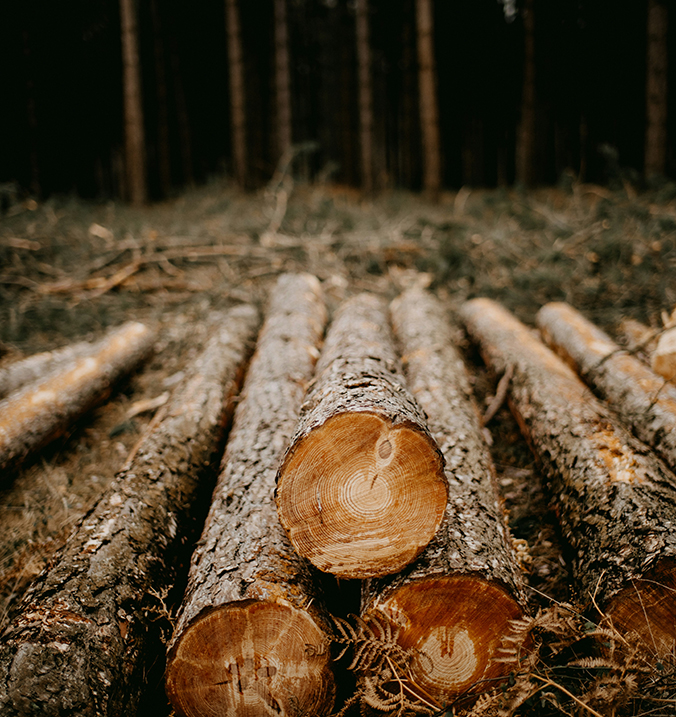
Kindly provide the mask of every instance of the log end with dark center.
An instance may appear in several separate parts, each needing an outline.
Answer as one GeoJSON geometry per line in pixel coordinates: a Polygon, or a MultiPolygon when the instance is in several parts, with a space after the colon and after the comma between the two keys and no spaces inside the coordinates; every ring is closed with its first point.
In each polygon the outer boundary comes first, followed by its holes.
{"type": "Polygon", "coordinates": [[[215,609],[198,618],[185,632],[170,654],[166,677],[166,691],[178,717],[210,717],[214,715],[227,715],[231,717],[289,717],[299,714],[318,715],[330,713],[334,703],[335,685],[326,635],[306,612],[281,603],[247,600],[215,609]]]}
{"type": "Polygon", "coordinates": [[[676,561],[669,559],[661,562],[655,568],[639,578],[632,580],[630,585],[615,595],[606,610],[612,621],[614,628],[624,635],[635,635],[649,653],[660,659],[676,653],[676,561]]]}
{"type": "Polygon", "coordinates": [[[428,701],[432,700],[441,706],[446,705],[461,694],[480,691],[495,685],[495,680],[509,673],[514,667],[513,663],[496,662],[503,639],[511,632],[510,621],[522,618],[522,608],[502,587],[474,576],[457,575],[428,578],[407,583],[375,606],[400,627],[398,642],[401,647],[414,652],[408,675],[398,675],[408,678],[412,690],[428,701]]]}
{"type": "Polygon", "coordinates": [[[394,425],[384,417],[369,413],[344,413],[333,417],[307,435],[290,455],[280,471],[277,489],[277,506],[281,522],[297,552],[308,559],[320,570],[345,578],[377,577],[397,572],[414,560],[434,536],[442,520],[447,498],[447,488],[440,454],[429,437],[406,425],[394,425]]]}

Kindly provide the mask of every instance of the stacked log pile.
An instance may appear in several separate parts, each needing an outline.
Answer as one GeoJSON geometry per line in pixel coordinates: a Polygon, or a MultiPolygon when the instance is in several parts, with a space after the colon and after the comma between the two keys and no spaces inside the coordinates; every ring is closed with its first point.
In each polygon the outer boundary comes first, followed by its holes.
{"type": "MultiPolygon", "coordinates": [[[[445,309],[429,292],[412,288],[390,303],[366,293],[341,304],[323,338],[328,315],[318,279],[307,274],[281,275],[271,293],[253,357],[247,362],[259,318],[252,306],[233,308],[102,498],[31,588],[0,640],[0,712],[3,716],[76,714],[86,716],[133,714],[145,686],[143,677],[151,660],[166,651],[166,692],[177,717],[328,715],[336,696],[332,643],[348,643],[364,707],[379,713],[437,713],[499,681],[515,666],[497,659],[513,624],[528,611],[522,572],[498,496],[495,472],[469,380],[445,309]],[[317,571],[359,582],[361,598],[357,628],[329,616],[317,571]],[[166,650],[156,619],[184,554],[201,528],[187,574],[187,588],[166,650]],[[199,511],[213,485],[208,516],[199,511]]],[[[497,303],[478,298],[463,305],[460,316],[494,374],[509,377],[509,404],[526,438],[545,468],[563,533],[572,548],[572,567],[581,604],[607,613],[620,631],[637,633],[657,656],[670,654],[676,641],[676,476],[574,373],[571,364],[666,462],[676,465],[676,393],[565,304],[548,305],[537,315],[541,331],[560,356],[497,303]]],[[[104,345],[57,374],[71,386],[95,364],[113,364],[104,345]]],[[[153,342],[150,331],[129,328],[124,366],[133,366],[153,342]]],[[[46,377],[39,391],[56,393],[46,377]]]]}
{"type": "Polygon", "coordinates": [[[462,306],[461,314],[470,335],[479,346],[484,359],[497,375],[512,367],[509,404],[524,433],[549,475],[551,491],[565,538],[572,548],[572,567],[582,603],[603,610],[621,632],[636,633],[650,650],[660,657],[672,652],[676,638],[676,604],[672,598],[676,587],[676,477],[657,456],[624,429],[615,416],[585,386],[574,372],[524,325],[504,309],[489,299],[475,299],[462,306]]]}
{"type": "Polygon", "coordinates": [[[144,439],[133,457],[25,595],[19,610],[0,638],[0,712],[4,717],[73,715],[83,717],[132,714],[145,687],[144,676],[161,648],[158,619],[162,603],[173,583],[184,541],[191,532],[197,506],[220,449],[243,367],[258,319],[256,310],[246,306],[230,312],[167,405],[164,417],[144,439]]]}

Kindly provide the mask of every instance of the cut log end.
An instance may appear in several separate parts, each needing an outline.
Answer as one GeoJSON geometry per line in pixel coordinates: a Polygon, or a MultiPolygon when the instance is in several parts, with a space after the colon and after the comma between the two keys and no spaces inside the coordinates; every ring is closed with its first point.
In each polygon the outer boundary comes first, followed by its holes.
{"type": "Polygon", "coordinates": [[[409,678],[422,695],[427,695],[441,705],[447,704],[458,695],[471,691],[474,685],[485,689],[486,681],[501,677],[514,668],[513,663],[495,662],[502,639],[510,633],[510,622],[521,617],[523,612],[517,602],[501,587],[476,577],[456,575],[425,579],[409,583],[394,592],[375,607],[401,627],[397,642],[405,649],[414,651],[409,678]]]}
{"type": "Polygon", "coordinates": [[[394,425],[384,417],[369,413],[337,414],[306,436],[290,455],[280,474],[277,497],[278,512],[282,523],[298,553],[308,559],[320,570],[345,578],[377,577],[396,572],[411,562],[432,539],[442,520],[446,503],[447,491],[440,455],[428,437],[405,425],[394,425]]]}
{"type": "Polygon", "coordinates": [[[285,604],[250,600],[228,605],[211,611],[196,620],[184,634],[170,654],[166,680],[166,691],[179,717],[206,717],[212,715],[228,715],[232,717],[284,717],[299,714],[326,714],[332,709],[335,692],[334,678],[330,665],[330,654],[325,634],[307,613],[285,604]]]}
{"type": "Polygon", "coordinates": [[[624,589],[614,597],[607,609],[607,613],[610,617],[615,628],[623,635],[633,634],[637,636],[648,652],[660,659],[673,654],[676,649],[676,560],[665,560],[656,568],[640,578],[632,581],[632,585],[624,589]]]}

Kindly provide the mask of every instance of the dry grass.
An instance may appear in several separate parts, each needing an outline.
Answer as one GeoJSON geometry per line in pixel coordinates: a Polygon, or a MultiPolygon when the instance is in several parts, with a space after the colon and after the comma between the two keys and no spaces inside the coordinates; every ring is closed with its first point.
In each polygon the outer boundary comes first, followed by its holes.
{"type": "MultiPolygon", "coordinates": [[[[564,299],[612,334],[622,318],[630,317],[659,328],[662,314],[676,306],[676,188],[671,184],[637,197],[629,187],[616,191],[584,184],[524,193],[505,190],[450,192],[433,205],[412,194],[392,192],[365,202],[353,190],[329,186],[296,186],[284,181],[272,192],[244,196],[217,180],[170,202],[138,210],[115,204],[87,204],[68,197],[14,205],[0,220],[0,362],[99,335],[105,328],[133,317],[159,327],[160,339],[154,359],[71,432],[3,485],[0,491],[0,626],[24,590],[108,484],[151,417],[147,414],[126,418],[132,403],[160,395],[196,351],[208,330],[210,312],[244,300],[263,304],[270,284],[283,271],[308,270],[322,279],[331,308],[349,294],[366,289],[391,298],[412,282],[427,284],[454,310],[467,298],[482,295],[497,299],[529,324],[543,302],[564,299]]],[[[508,646],[515,666],[510,680],[474,705],[459,703],[438,714],[505,715],[667,715],[676,712],[673,665],[656,662],[645,648],[617,635],[602,615],[592,622],[569,607],[570,575],[541,476],[509,412],[503,407],[488,425],[498,477],[514,536],[524,543],[532,560],[528,578],[535,617],[516,625],[508,646]]],[[[496,387],[470,348],[463,346],[479,402],[488,407],[496,387]]],[[[408,698],[388,712],[431,714],[432,708],[408,698]]],[[[363,700],[355,699],[346,710],[361,710],[363,700]]],[[[386,698],[376,687],[370,702],[386,698]]],[[[386,653],[394,665],[403,656],[386,653]]],[[[155,714],[167,714],[166,708],[155,706],[155,714]]]]}

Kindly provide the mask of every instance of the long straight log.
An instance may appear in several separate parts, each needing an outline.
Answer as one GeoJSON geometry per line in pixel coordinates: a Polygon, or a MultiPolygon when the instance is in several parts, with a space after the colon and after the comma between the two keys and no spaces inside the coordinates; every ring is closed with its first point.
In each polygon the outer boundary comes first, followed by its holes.
{"type": "Polygon", "coordinates": [[[40,381],[32,383],[0,402],[0,471],[9,467],[16,467],[30,454],[65,432],[71,423],[107,397],[116,381],[134,369],[151,351],[155,336],[154,332],[138,322],[127,322],[96,344],[95,350],[40,381]]]}
{"type": "Polygon", "coordinates": [[[572,549],[572,567],[581,601],[587,605],[592,602],[607,613],[620,631],[634,632],[660,656],[672,651],[676,638],[676,509],[676,478],[650,450],[619,425],[616,419],[560,358],[505,309],[488,299],[474,299],[464,304],[460,311],[470,336],[477,342],[487,364],[499,375],[511,366],[510,406],[523,432],[549,475],[551,491],[563,532],[572,549]]]}
{"type": "Polygon", "coordinates": [[[514,552],[498,496],[493,463],[482,435],[480,420],[463,361],[454,347],[451,328],[442,306],[432,295],[420,289],[411,289],[391,303],[392,320],[410,389],[427,415],[430,432],[444,453],[450,495],[441,529],[418,559],[398,575],[365,582],[362,594],[362,617],[385,615],[399,631],[398,643],[415,654],[406,677],[412,694],[423,694],[443,706],[481,681],[481,688],[493,684],[492,680],[514,668],[494,660],[503,637],[509,632],[511,620],[521,617],[526,605],[521,568],[514,552]]]}
{"type": "Polygon", "coordinates": [[[160,630],[163,602],[175,579],[175,571],[187,537],[195,530],[195,509],[204,498],[205,480],[213,471],[213,463],[217,460],[258,317],[254,308],[245,306],[231,310],[170,400],[164,417],[144,439],[133,457],[25,595],[20,609],[0,638],[0,713],[5,717],[77,715],[81,717],[107,717],[132,715],[146,686],[145,675],[162,647],[160,630]]]}
{"type": "Polygon", "coordinates": [[[376,577],[396,572],[416,558],[436,533],[443,517],[447,494],[442,455],[428,431],[424,415],[407,389],[393,342],[386,303],[373,295],[361,294],[344,303],[331,324],[312,384],[295,434],[278,472],[276,498],[280,519],[295,549],[321,570],[343,578],[376,577]]]}
{"type": "Polygon", "coordinates": [[[335,690],[326,630],[330,629],[309,565],[294,552],[277,518],[273,494],[276,468],[296,424],[306,387],[311,379],[327,315],[317,279],[307,275],[283,275],[271,295],[267,315],[246,380],[242,400],[238,406],[209,515],[192,559],[188,585],[169,651],[165,689],[179,717],[222,715],[233,717],[323,715],[331,711],[335,690]]]}
{"type": "Polygon", "coordinates": [[[567,304],[562,302],[553,302],[542,307],[536,317],[536,322],[547,344],[579,373],[587,383],[591,384],[628,425],[641,440],[653,446],[672,470],[676,470],[676,386],[668,383],[639,360],[623,351],[608,335],[567,304]]]}

